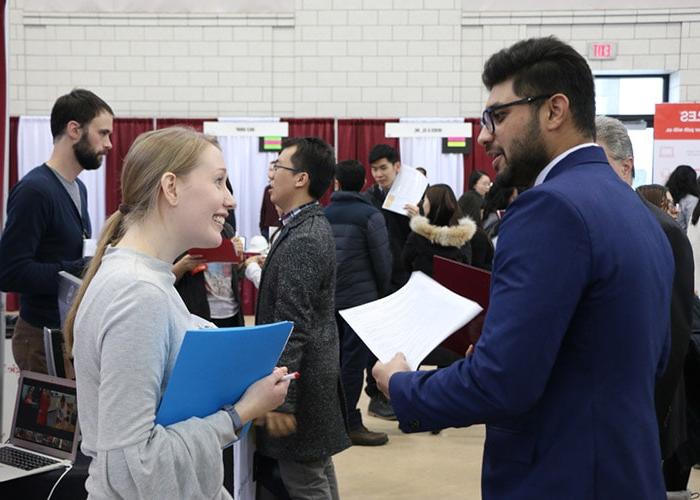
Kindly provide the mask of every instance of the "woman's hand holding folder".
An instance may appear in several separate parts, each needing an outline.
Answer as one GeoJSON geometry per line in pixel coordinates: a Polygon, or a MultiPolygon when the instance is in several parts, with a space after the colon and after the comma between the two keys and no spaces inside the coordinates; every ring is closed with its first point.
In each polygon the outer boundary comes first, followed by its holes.
{"type": "Polygon", "coordinates": [[[284,403],[289,386],[290,380],[282,380],[288,371],[286,367],[276,367],[270,375],[259,380],[251,385],[245,392],[241,398],[234,406],[243,424],[244,423],[265,415],[269,412],[277,408],[284,403]]]}

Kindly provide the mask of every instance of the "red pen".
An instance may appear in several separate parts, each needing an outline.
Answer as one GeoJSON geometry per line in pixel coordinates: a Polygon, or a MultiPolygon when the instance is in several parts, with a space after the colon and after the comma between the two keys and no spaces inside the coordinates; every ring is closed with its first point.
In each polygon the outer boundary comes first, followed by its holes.
{"type": "Polygon", "coordinates": [[[294,372],[284,376],[279,380],[283,381],[290,380],[295,380],[300,378],[300,373],[298,372],[294,372]]]}

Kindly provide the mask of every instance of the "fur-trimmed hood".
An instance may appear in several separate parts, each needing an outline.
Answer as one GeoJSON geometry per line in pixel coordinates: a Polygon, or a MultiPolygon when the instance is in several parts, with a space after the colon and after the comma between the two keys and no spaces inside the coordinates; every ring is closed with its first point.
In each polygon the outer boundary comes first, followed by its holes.
{"type": "Polygon", "coordinates": [[[425,216],[414,216],[410,221],[410,227],[412,231],[434,243],[439,245],[460,248],[472,238],[476,231],[476,225],[474,221],[468,217],[464,217],[458,220],[458,226],[433,226],[425,216]]]}

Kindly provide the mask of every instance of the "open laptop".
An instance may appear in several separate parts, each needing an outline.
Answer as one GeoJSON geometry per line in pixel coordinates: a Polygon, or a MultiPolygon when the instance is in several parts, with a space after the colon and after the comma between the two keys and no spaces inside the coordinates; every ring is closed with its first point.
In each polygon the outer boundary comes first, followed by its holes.
{"type": "Polygon", "coordinates": [[[6,481],[62,467],[68,467],[75,461],[79,443],[79,429],[77,418],[76,386],[74,381],[26,371],[21,371],[9,442],[0,446],[0,482],[6,481]]]}

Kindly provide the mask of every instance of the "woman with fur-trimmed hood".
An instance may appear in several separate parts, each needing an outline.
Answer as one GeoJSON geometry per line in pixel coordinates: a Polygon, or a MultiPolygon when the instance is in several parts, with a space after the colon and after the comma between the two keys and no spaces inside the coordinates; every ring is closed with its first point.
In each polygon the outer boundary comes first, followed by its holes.
{"type": "Polygon", "coordinates": [[[407,210],[411,216],[410,226],[412,231],[407,240],[402,253],[402,262],[406,269],[412,271],[421,271],[430,276],[433,274],[433,256],[436,255],[468,264],[471,263],[471,250],[469,241],[476,232],[476,223],[468,217],[461,217],[461,212],[455,195],[450,186],[443,184],[430,185],[427,189],[420,208],[413,205],[407,205],[407,210]]]}

